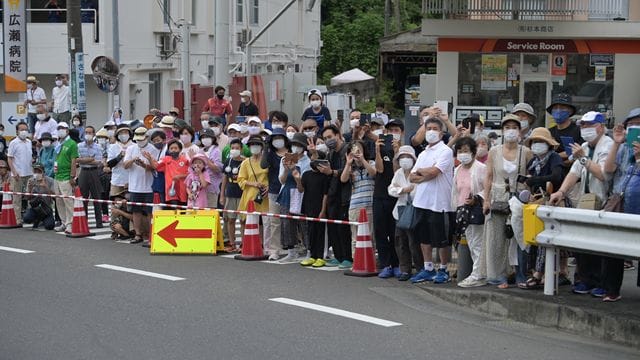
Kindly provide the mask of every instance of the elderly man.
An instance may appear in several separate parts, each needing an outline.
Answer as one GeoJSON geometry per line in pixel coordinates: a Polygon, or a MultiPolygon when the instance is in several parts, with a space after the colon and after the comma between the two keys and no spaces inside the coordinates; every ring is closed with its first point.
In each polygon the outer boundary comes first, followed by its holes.
{"type": "MultiPolygon", "coordinates": [[[[102,166],[103,153],[102,148],[95,140],[95,128],[89,125],[85,129],[85,141],[77,145],[79,156],[77,161],[80,166],[80,172],[78,178],[78,184],[82,193],[82,197],[86,199],[90,196],[95,200],[102,199],[102,189],[100,177],[102,166]]],[[[95,215],[97,228],[102,228],[102,208],[100,203],[94,202],[95,215]]],[[[84,206],[86,211],[89,203],[85,201],[84,206]]]]}
{"type": "Polygon", "coordinates": [[[42,88],[38,86],[38,82],[35,76],[31,75],[26,78],[27,85],[26,98],[23,105],[27,107],[28,122],[29,132],[32,133],[35,131],[35,127],[37,111],[37,106],[41,104],[46,106],[47,100],[45,92],[42,88]]]}
{"type": "Polygon", "coordinates": [[[252,92],[248,90],[245,90],[239,93],[241,99],[241,105],[239,106],[238,115],[241,116],[259,116],[259,110],[255,103],[252,102],[252,92]]]}
{"type": "MultiPolygon", "coordinates": [[[[19,192],[24,192],[27,182],[33,174],[32,163],[33,150],[31,141],[27,137],[28,133],[28,125],[23,122],[16,124],[16,131],[17,137],[10,142],[7,153],[8,157],[8,162],[11,172],[11,185],[12,191],[19,192]]],[[[15,211],[17,225],[22,225],[22,195],[13,195],[13,204],[15,211]]]]}
{"type": "Polygon", "coordinates": [[[46,109],[46,106],[41,104],[37,106],[37,121],[35,125],[34,139],[39,141],[44,133],[52,134],[56,132],[57,128],[57,122],[49,114],[46,109]]]}
{"type": "MultiPolygon", "coordinates": [[[[57,134],[59,139],[59,146],[54,167],[56,194],[58,195],[73,196],[73,189],[76,185],[76,178],[78,151],[77,143],[69,136],[69,127],[67,123],[62,122],[58,124],[57,134]]],[[[73,199],[69,198],[56,198],[56,204],[61,220],[61,225],[53,229],[58,232],[64,231],[70,234],[70,228],[73,217],[73,199]]]]}

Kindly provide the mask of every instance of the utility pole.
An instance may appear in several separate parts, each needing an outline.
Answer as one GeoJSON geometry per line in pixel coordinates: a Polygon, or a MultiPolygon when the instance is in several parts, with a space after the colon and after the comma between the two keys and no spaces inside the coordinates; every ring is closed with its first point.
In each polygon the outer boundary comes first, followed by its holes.
{"type": "Polygon", "coordinates": [[[187,19],[185,14],[185,19],[183,20],[181,38],[182,36],[181,64],[182,84],[184,103],[183,107],[184,119],[188,124],[191,124],[191,93],[190,60],[190,23],[187,19]]]}
{"type": "Polygon", "coordinates": [[[401,7],[400,0],[394,0],[394,14],[396,26],[396,32],[398,32],[398,33],[402,31],[401,22],[401,15],[400,17],[401,11],[400,13],[401,7]]]}
{"type": "Polygon", "coordinates": [[[82,36],[81,9],[80,0],[67,0],[67,21],[68,43],[68,50],[70,58],[71,96],[72,94],[72,109],[78,112],[82,119],[86,119],[86,91],[84,75],[83,41],[82,36]]]}
{"type": "MultiPolygon", "coordinates": [[[[119,0],[113,0],[112,5],[112,30],[113,52],[113,58],[115,62],[118,67],[120,66],[119,37],[119,15],[118,4],[119,0]]],[[[113,109],[110,110],[113,111],[117,108],[121,108],[120,102],[119,91],[119,85],[113,93],[112,98],[113,109]]],[[[131,118],[133,118],[133,114],[130,114],[131,118]]]]}
{"type": "Polygon", "coordinates": [[[215,5],[215,60],[214,64],[215,72],[214,85],[228,86],[230,82],[229,71],[229,6],[230,0],[216,0],[215,5]]]}

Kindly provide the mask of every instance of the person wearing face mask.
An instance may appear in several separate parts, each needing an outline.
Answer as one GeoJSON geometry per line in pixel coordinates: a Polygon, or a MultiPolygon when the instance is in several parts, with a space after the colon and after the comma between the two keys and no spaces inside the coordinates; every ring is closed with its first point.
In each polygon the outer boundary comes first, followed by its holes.
{"type": "Polygon", "coordinates": [[[53,198],[45,196],[38,196],[38,194],[46,195],[50,195],[54,194],[54,190],[55,184],[52,178],[44,174],[44,170],[41,164],[37,163],[33,165],[33,177],[28,180],[27,185],[27,192],[34,195],[28,196],[29,206],[24,215],[24,223],[33,225],[32,229],[36,231],[41,224],[47,230],[53,230],[55,226],[54,214],[52,206],[53,204],[53,198]]]}
{"type": "Polygon", "coordinates": [[[259,110],[255,103],[252,102],[252,92],[248,90],[245,90],[239,93],[241,99],[241,103],[238,110],[238,115],[243,117],[250,116],[259,116],[259,110]]]}
{"type": "MultiPolygon", "coordinates": [[[[221,187],[220,201],[223,205],[225,210],[229,210],[233,211],[237,210],[240,199],[242,196],[242,190],[238,184],[238,175],[240,166],[244,160],[241,152],[243,147],[242,142],[238,139],[233,139],[230,143],[230,152],[229,159],[224,162],[224,175],[221,187]]],[[[236,241],[235,234],[237,214],[230,212],[224,212],[224,231],[227,235],[226,239],[229,241],[225,245],[225,252],[236,252],[236,241]]]]}
{"type": "Polygon", "coordinates": [[[38,121],[35,124],[34,140],[38,140],[41,138],[42,134],[46,132],[51,134],[56,132],[57,128],[57,122],[53,118],[49,116],[45,105],[37,105],[37,112],[36,116],[38,121]]]}
{"type": "Polygon", "coordinates": [[[222,178],[223,165],[221,159],[221,149],[217,143],[217,138],[212,129],[206,129],[201,135],[201,140],[203,147],[203,152],[207,161],[206,163],[206,167],[209,178],[209,184],[206,189],[207,197],[207,206],[210,208],[217,208],[222,178]]]}
{"type": "Polygon", "coordinates": [[[71,118],[71,99],[70,88],[66,85],[64,83],[65,76],[61,74],[56,74],[55,86],[52,90],[52,100],[51,109],[54,117],[56,121],[61,122],[69,122],[71,118]]]}
{"type": "Polygon", "coordinates": [[[84,142],[85,129],[83,121],[80,115],[74,115],[72,118],[72,123],[73,129],[77,130],[79,135],[79,139],[84,142]]]}
{"type": "Polygon", "coordinates": [[[236,123],[239,127],[239,131],[238,138],[244,143],[242,144],[246,144],[250,136],[248,132],[249,131],[249,127],[247,123],[247,118],[245,117],[237,117],[236,119],[236,123]]]}
{"type": "Polygon", "coordinates": [[[488,158],[489,149],[491,148],[491,142],[487,135],[483,133],[477,133],[474,137],[475,142],[476,140],[477,147],[476,160],[484,164],[488,158]]]}
{"type": "Polygon", "coordinates": [[[125,192],[128,182],[128,172],[124,168],[122,159],[123,160],[125,155],[126,149],[132,145],[131,138],[132,133],[130,129],[126,124],[119,125],[114,135],[117,142],[109,145],[107,151],[107,165],[111,170],[111,177],[110,196],[114,196],[114,194],[119,194],[125,192]]]}
{"type": "Polygon", "coordinates": [[[187,201],[187,194],[184,180],[188,174],[189,160],[182,155],[183,145],[178,139],[173,139],[168,141],[166,148],[166,152],[163,157],[155,156],[150,153],[142,153],[150,163],[152,168],[164,175],[164,194],[166,203],[176,205],[186,205],[187,201]]]}
{"type": "Polygon", "coordinates": [[[225,88],[221,86],[216,86],[214,90],[215,96],[208,99],[202,110],[202,111],[211,115],[222,119],[222,126],[226,125],[228,118],[233,115],[233,110],[231,102],[225,99],[225,88]]]}
{"type": "MultiPolygon", "coordinates": [[[[293,139],[293,135],[294,137],[295,133],[300,132],[299,127],[294,124],[289,124],[289,125],[285,127],[286,131],[286,136],[289,140],[293,139]]],[[[308,130],[309,133],[312,130],[308,130]]]]}
{"type": "Polygon", "coordinates": [[[451,281],[447,268],[451,253],[452,236],[454,235],[455,214],[451,204],[452,182],[454,166],[453,151],[442,141],[444,129],[443,122],[435,118],[430,118],[425,121],[425,139],[429,145],[418,157],[410,176],[410,181],[416,185],[416,193],[412,204],[421,218],[413,231],[420,235],[421,248],[424,260],[424,269],[410,279],[413,284],[431,280],[435,283],[445,283],[451,281]],[[440,268],[436,271],[433,262],[433,248],[437,248],[441,261],[440,268]]]}
{"type": "MultiPolygon", "coordinates": [[[[8,163],[11,170],[11,181],[10,183],[12,191],[19,192],[24,192],[27,182],[33,175],[32,162],[33,152],[32,143],[27,137],[29,133],[27,123],[21,122],[16,125],[16,134],[19,135],[10,142],[7,153],[8,157],[8,163]]],[[[13,204],[15,211],[17,225],[21,226],[22,222],[22,195],[13,195],[13,204]]]]}
{"type": "MultiPolygon", "coordinates": [[[[266,153],[262,156],[261,163],[261,168],[268,169],[269,187],[268,191],[269,205],[269,213],[279,213],[279,207],[277,200],[281,185],[279,177],[281,162],[285,154],[288,153],[289,146],[289,141],[283,128],[275,128],[272,133],[270,140],[270,145],[266,153]]],[[[264,242],[264,249],[268,249],[269,253],[269,260],[275,261],[279,259],[279,251],[282,250],[281,237],[281,219],[274,217],[264,217],[263,222],[265,227],[264,242]]]]}
{"type": "Polygon", "coordinates": [[[349,122],[350,132],[345,134],[344,135],[344,142],[350,142],[354,140],[362,140],[366,131],[365,126],[361,124],[361,117],[362,115],[360,110],[356,109],[351,111],[349,118],[349,122]]]}
{"type": "Polygon", "coordinates": [[[38,86],[38,82],[35,76],[31,75],[26,78],[27,87],[26,94],[26,98],[24,102],[24,106],[27,107],[28,131],[33,134],[35,130],[35,125],[37,121],[37,106],[41,104],[46,106],[47,100],[45,92],[42,88],[38,86]]]}
{"type": "Polygon", "coordinates": [[[312,119],[316,121],[317,125],[320,130],[326,126],[330,125],[332,120],[331,116],[330,111],[323,103],[323,96],[320,90],[316,89],[312,89],[307,94],[309,102],[309,107],[306,108],[302,115],[301,120],[312,119]]]}
{"type": "Polygon", "coordinates": [[[251,116],[246,118],[247,128],[247,137],[243,140],[247,141],[249,136],[259,136],[262,130],[262,124],[260,119],[256,116],[251,116]]]}
{"type": "MultiPolygon", "coordinates": [[[[56,149],[56,159],[54,164],[55,178],[55,191],[57,195],[73,196],[73,189],[76,185],[77,173],[77,160],[79,156],[77,143],[69,135],[69,125],[63,122],[59,122],[57,132],[59,143],[56,149]]],[[[64,231],[67,233],[71,233],[71,225],[73,218],[73,199],[69,198],[56,198],[56,204],[61,221],[61,225],[54,229],[58,232],[64,231]]]]}
{"type": "Polygon", "coordinates": [[[179,138],[183,146],[182,152],[182,156],[186,157],[189,160],[198,154],[202,153],[201,149],[197,145],[193,144],[193,140],[195,135],[195,132],[193,128],[188,126],[182,128],[179,132],[179,138]]]}
{"type": "Polygon", "coordinates": [[[208,124],[210,129],[212,130],[216,138],[216,143],[221,150],[229,144],[229,138],[223,131],[224,128],[223,119],[219,117],[210,117],[208,124]]]}
{"type": "Polygon", "coordinates": [[[571,117],[575,114],[577,109],[571,102],[571,97],[566,94],[559,94],[554,97],[552,102],[546,110],[554,119],[556,126],[549,129],[554,140],[559,144],[556,150],[564,161],[564,174],[567,175],[575,158],[576,157],[570,157],[561,138],[571,138],[574,143],[581,144],[585,141],[580,134],[580,129],[576,124],[571,121],[571,117]]]}
{"type": "MultiPolygon", "coordinates": [[[[291,141],[291,153],[287,156],[283,157],[280,164],[278,178],[281,185],[276,201],[279,206],[278,213],[285,215],[298,215],[301,213],[292,209],[293,201],[302,201],[303,196],[299,190],[298,186],[304,173],[310,170],[310,160],[305,152],[308,141],[307,137],[302,133],[296,133],[294,137],[291,141]]],[[[296,262],[298,259],[298,253],[295,248],[299,240],[297,234],[307,234],[307,226],[306,222],[290,219],[281,219],[281,240],[282,248],[288,251],[287,256],[279,261],[283,263],[296,262]]],[[[307,250],[307,256],[303,261],[312,258],[309,249],[308,237],[303,237],[303,244],[307,250]]]]}
{"type": "Polygon", "coordinates": [[[103,128],[106,130],[108,139],[109,139],[109,144],[113,144],[113,143],[117,142],[117,140],[115,136],[115,132],[117,129],[117,125],[116,127],[115,123],[110,120],[105,123],[105,124],[103,128]]]}
{"type": "MultiPolygon", "coordinates": [[[[125,154],[123,161],[123,166],[128,172],[128,190],[131,202],[147,203],[150,204],[153,202],[153,172],[155,169],[149,159],[156,159],[160,151],[150,143],[146,128],[142,126],[135,129],[133,139],[136,144],[127,148],[125,154]]],[[[132,205],[131,209],[132,215],[133,225],[136,235],[129,243],[136,244],[149,239],[149,233],[152,209],[151,206],[132,205]]]]}
{"type": "MultiPolygon", "coordinates": [[[[104,200],[109,200],[109,194],[111,178],[111,169],[106,165],[108,154],[109,137],[106,129],[102,128],[96,132],[95,141],[100,147],[102,154],[102,159],[99,165],[100,171],[100,182],[102,190],[100,199],[104,200]]],[[[109,222],[109,204],[105,203],[101,203],[102,211],[102,223],[109,222]]]]}
{"type": "MultiPolygon", "coordinates": [[[[268,170],[261,167],[261,159],[263,155],[264,143],[262,139],[258,136],[251,136],[247,143],[251,152],[251,156],[243,161],[240,167],[238,175],[238,185],[243,191],[237,210],[247,211],[248,202],[255,199],[260,193],[261,202],[254,202],[256,212],[267,212],[269,208],[268,189],[268,170]]],[[[242,223],[245,221],[245,216],[240,215],[242,223]]]]}
{"type": "MultiPolygon", "coordinates": [[[[559,204],[576,185],[581,198],[586,194],[594,194],[596,198],[595,205],[593,202],[585,206],[578,202],[578,207],[587,206],[592,210],[599,210],[608,196],[610,180],[605,171],[605,163],[614,141],[605,134],[606,130],[605,126],[606,120],[601,113],[592,111],[583,115],[577,124],[580,128],[581,136],[585,141],[582,145],[571,144],[572,154],[575,160],[568,175],[564,179],[558,191],[552,194],[550,198],[550,204],[559,204]]],[[[590,293],[594,296],[603,297],[605,292],[602,288],[601,277],[601,268],[602,256],[579,253],[575,255],[577,262],[577,272],[573,292],[577,294],[585,294],[590,293]]]]}
{"type": "Polygon", "coordinates": [[[538,127],[536,123],[536,116],[532,106],[526,103],[518,103],[512,109],[511,113],[519,117],[521,125],[521,134],[520,134],[522,141],[526,140],[534,129],[538,127]]]}
{"type": "MultiPolygon", "coordinates": [[[[462,207],[482,209],[484,183],[486,175],[486,166],[475,159],[477,154],[477,143],[471,137],[465,137],[457,141],[454,147],[457,159],[460,163],[454,171],[451,199],[453,208],[458,209],[462,207]]],[[[474,217],[470,217],[463,234],[466,244],[461,240],[458,250],[459,262],[465,260],[472,262],[471,271],[467,274],[462,274],[459,267],[459,278],[458,287],[473,287],[486,285],[484,260],[481,256],[484,246],[484,217],[470,210],[474,217]],[[461,251],[466,247],[467,251],[461,251]]]]}
{"type": "MultiPolygon", "coordinates": [[[[410,145],[405,145],[400,147],[394,158],[397,168],[387,190],[390,196],[397,198],[392,214],[396,222],[407,204],[415,198],[415,184],[412,184],[409,179],[411,171],[416,161],[415,151],[410,145]]],[[[414,232],[401,229],[395,227],[395,237],[394,241],[396,253],[398,257],[400,274],[397,277],[399,281],[408,281],[412,276],[412,268],[420,269],[423,265],[423,258],[419,242],[414,236],[414,232]]]]}
{"type": "Polygon", "coordinates": [[[264,127],[268,129],[273,130],[277,128],[286,129],[288,122],[288,115],[281,111],[271,111],[269,114],[269,119],[264,123],[264,127]]]}
{"type": "Polygon", "coordinates": [[[37,162],[43,166],[44,174],[52,178],[55,176],[54,169],[54,164],[56,155],[52,137],[50,133],[43,133],[40,139],[40,148],[38,152],[37,158],[37,162]]]}
{"type": "Polygon", "coordinates": [[[395,155],[399,150],[401,143],[401,139],[404,128],[404,124],[399,120],[393,119],[386,124],[387,136],[393,136],[391,147],[387,147],[385,140],[378,138],[380,129],[374,130],[376,135],[375,152],[375,167],[376,171],[373,195],[373,221],[376,225],[374,228],[374,238],[376,245],[381,271],[378,276],[381,278],[400,277],[401,273],[399,266],[399,262],[395,247],[395,222],[388,220],[392,217],[392,213],[397,199],[389,195],[388,188],[394,175],[394,165],[393,160],[395,155]]]}
{"type": "Polygon", "coordinates": [[[517,266],[516,246],[523,248],[524,244],[515,241],[514,236],[508,237],[506,230],[509,213],[508,200],[525,188],[525,184],[517,183],[518,175],[526,175],[526,165],[532,157],[531,151],[526,147],[519,144],[521,130],[519,117],[509,113],[502,120],[502,131],[504,143],[491,148],[486,164],[487,174],[484,186],[483,214],[488,215],[485,225],[486,252],[487,262],[487,282],[492,285],[496,285],[502,289],[508,288],[507,277],[511,265],[517,266]]]}
{"type": "Polygon", "coordinates": [[[384,102],[377,102],[376,105],[375,112],[371,114],[371,118],[381,118],[383,121],[385,126],[389,121],[389,117],[388,115],[385,111],[385,106],[384,102]]]}
{"type": "MultiPolygon", "coordinates": [[[[78,152],[79,156],[77,162],[80,166],[80,172],[78,176],[78,185],[82,194],[83,198],[88,199],[90,195],[94,199],[100,199],[102,191],[100,176],[102,165],[103,155],[101,146],[95,142],[95,129],[91,126],[87,126],[85,134],[85,141],[78,145],[78,152]]],[[[102,228],[102,208],[100,203],[94,202],[94,210],[97,228],[102,228]]],[[[85,213],[87,214],[88,202],[84,202],[85,213]]]]}
{"type": "MultiPolygon", "coordinates": [[[[241,127],[238,123],[235,123],[228,125],[227,130],[229,143],[222,149],[222,162],[227,164],[231,148],[230,144],[232,140],[236,139],[241,140],[241,127]]],[[[250,157],[251,153],[249,147],[243,143],[241,156],[250,157]]]]}
{"type": "Polygon", "coordinates": [[[164,132],[167,139],[168,140],[170,140],[174,138],[173,127],[174,129],[175,123],[175,118],[169,115],[163,116],[158,126],[164,132]]]}
{"type": "Polygon", "coordinates": [[[4,137],[4,125],[0,123],[0,160],[4,160],[5,161],[7,160],[6,155],[7,147],[6,143],[6,139],[4,137]]]}
{"type": "Polygon", "coordinates": [[[420,108],[419,119],[419,126],[416,132],[410,136],[410,144],[414,147],[416,154],[420,154],[429,145],[425,138],[426,133],[426,129],[424,125],[428,119],[434,118],[440,121],[443,125],[445,133],[443,135],[443,142],[446,144],[450,144],[451,139],[456,136],[457,130],[453,123],[449,119],[448,114],[443,114],[439,108],[434,106],[430,107],[425,107],[420,108]]]}

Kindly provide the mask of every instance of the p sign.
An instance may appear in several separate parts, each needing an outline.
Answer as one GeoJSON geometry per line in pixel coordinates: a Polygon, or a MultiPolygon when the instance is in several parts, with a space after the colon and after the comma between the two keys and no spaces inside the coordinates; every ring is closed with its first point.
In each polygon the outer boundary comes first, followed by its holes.
{"type": "Polygon", "coordinates": [[[1,111],[2,123],[5,127],[4,136],[16,136],[15,125],[20,122],[27,122],[27,110],[22,102],[2,102],[1,111]]]}

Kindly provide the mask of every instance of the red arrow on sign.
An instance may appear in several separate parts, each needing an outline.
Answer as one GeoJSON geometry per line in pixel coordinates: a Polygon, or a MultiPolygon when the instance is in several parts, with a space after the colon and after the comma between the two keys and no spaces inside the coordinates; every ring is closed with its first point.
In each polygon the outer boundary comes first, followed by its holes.
{"type": "Polygon", "coordinates": [[[192,239],[211,239],[212,235],[212,229],[177,229],[178,223],[179,225],[179,220],[177,220],[172,223],[163,229],[156,234],[174,247],[177,247],[177,243],[176,239],[180,238],[185,239],[185,238],[192,239]]]}

